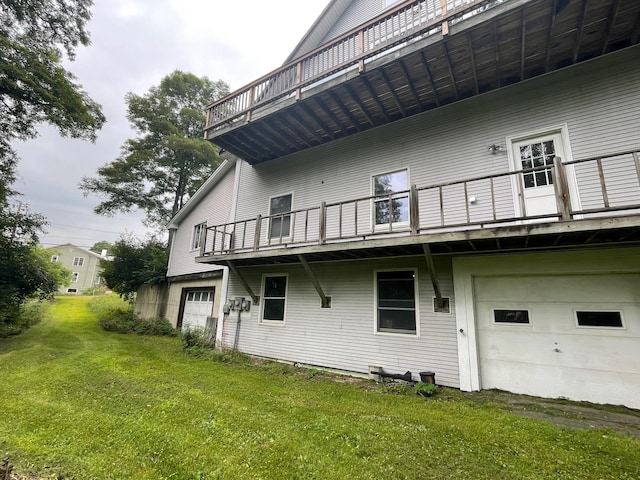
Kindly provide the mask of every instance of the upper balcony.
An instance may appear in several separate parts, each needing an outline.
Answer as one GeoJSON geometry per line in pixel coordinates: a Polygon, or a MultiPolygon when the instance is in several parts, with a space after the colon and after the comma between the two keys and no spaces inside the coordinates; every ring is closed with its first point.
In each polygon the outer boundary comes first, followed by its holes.
{"type": "Polygon", "coordinates": [[[322,144],[470,97],[481,94],[621,49],[638,43],[640,38],[640,0],[421,0],[404,2],[375,19],[268,74],[207,107],[206,138],[253,165],[322,144]]]}
{"type": "Polygon", "coordinates": [[[564,162],[557,156],[547,164],[527,169],[433,185],[412,186],[410,190],[387,192],[378,195],[329,203],[323,201],[314,207],[207,227],[203,234],[198,262],[242,265],[299,262],[302,255],[309,261],[323,261],[422,254],[426,244],[432,254],[454,254],[545,249],[602,247],[608,245],[622,245],[640,240],[640,150],[564,162]],[[548,190],[542,205],[539,196],[534,199],[527,192],[542,182],[548,190]]]}

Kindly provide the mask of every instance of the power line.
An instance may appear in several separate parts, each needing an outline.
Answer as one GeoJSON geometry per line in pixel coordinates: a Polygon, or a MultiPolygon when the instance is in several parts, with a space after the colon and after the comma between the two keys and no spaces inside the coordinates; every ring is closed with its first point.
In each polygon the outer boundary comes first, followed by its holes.
{"type": "MultiPolygon", "coordinates": [[[[84,230],[88,230],[106,233],[120,234],[124,232],[108,231],[102,230],[89,228],[85,227],[74,226],[70,225],[54,223],[49,223],[49,225],[55,226],[72,228],[84,230]]],[[[138,236],[140,235],[135,235],[138,236]]]]}

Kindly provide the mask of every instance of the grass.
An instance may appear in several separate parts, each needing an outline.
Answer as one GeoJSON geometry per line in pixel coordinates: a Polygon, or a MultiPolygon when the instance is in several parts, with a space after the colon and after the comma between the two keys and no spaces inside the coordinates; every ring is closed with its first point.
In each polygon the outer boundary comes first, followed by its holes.
{"type": "Polygon", "coordinates": [[[183,354],[179,338],[136,336],[101,331],[85,297],[58,297],[49,318],[20,336],[0,340],[0,457],[8,456],[18,471],[52,478],[79,479],[412,479],[416,478],[487,479],[640,479],[640,441],[603,430],[570,430],[507,413],[496,407],[467,401],[462,394],[439,394],[427,400],[415,395],[395,395],[335,382],[313,371],[308,374],[291,374],[292,368],[216,362],[183,354]]]}

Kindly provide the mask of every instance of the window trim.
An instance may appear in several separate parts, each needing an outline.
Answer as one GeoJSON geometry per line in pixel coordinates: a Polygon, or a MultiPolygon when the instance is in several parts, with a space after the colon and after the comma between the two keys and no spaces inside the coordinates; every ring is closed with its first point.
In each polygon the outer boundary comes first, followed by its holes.
{"type": "Polygon", "coordinates": [[[287,313],[287,302],[289,286],[289,273],[265,273],[262,275],[261,288],[261,293],[262,295],[260,303],[259,324],[273,326],[284,326],[286,321],[287,313]],[[274,320],[264,319],[264,311],[266,300],[274,298],[274,299],[278,299],[282,297],[268,297],[265,295],[266,279],[268,277],[285,277],[284,307],[283,312],[283,320],[274,320]]]}
{"type": "Polygon", "coordinates": [[[420,315],[419,310],[420,304],[418,267],[400,267],[396,268],[375,269],[373,273],[373,286],[374,290],[373,301],[373,323],[374,335],[408,338],[420,338],[420,315]],[[409,271],[413,272],[414,277],[414,314],[416,327],[415,332],[387,331],[380,331],[378,326],[379,322],[378,315],[378,273],[385,272],[404,272],[409,271]]]}
{"type": "Polygon", "coordinates": [[[79,272],[73,272],[71,282],[73,283],[77,283],[79,279],[79,272]]]}
{"type": "Polygon", "coordinates": [[[84,265],[84,261],[85,257],[74,257],[73,264],[74,267],[83,267],[84,265]]]}
{"type": "MultiPolygon", "coordinates": [[[[291,220],[293,215],[290,213],[294,211],[294,194],[292,190],[291,192],[270,196],[268,199],[268,222],[265,234],[266,242],[271,243],[285,243],[291,240],[292,236],[292,225],[291,220]],[[271,201],[276,198],[284,197],[289,196],[291,197],[291,205],[289,214],[289,233],[286,235],[282,234],[282,242],[280,242],[280,236],[271,237],[271,223],[273,219],[271,217],[271,201]]],[[[287,214],[282,214],[284,220],[284,215],[287,214]]]]}
{"type": "Polygon", "coordinates": [[[392,200],[396,198],[407,198],[407,209],[408,217],[406,221],[391,222],[394,231],[397,228],[409,227],[411,216],[411,208],[409,196],[409,191],[411,187],[410,174],[410,168],[408,167],[398,169],[371,175],[370,180],[371,206],[371,221],[372,229],[374,232],[389,230],[389,222],[378,224],[376,222],[376,209],[375,178],[402,172],[406,172],[407,178],[406,194],[404,193],[392,193],[392,200]]]}
{"type": "Polygon", "coordinates": [[[200,242],[202,238],[202,231],[207,229],[207,220],[201,222],[194,224],[191,233],[190,251],[192,252],[200,250],[201,246],[200,242]],[[200,230],[196,238],[196,229],[199,227],[204,227],[203,230],[200,230]]]}
{"type": "Polygon", "coordinates": [[[532,327],[533,323],[533,317],[531,308],[507,307],[498,307],[493,307],[491,310],[492,313],[491,318],[491,324],[496,326],[515,327],[532,327]],[[528,316],[528,323],[518,322],[497,322],[495,319],[495,312],[499,310],[524,311],[526,311],[528,316]]]}
{"type": "Polygon", "coordinates": [[[574,309],[573,311],[575,322],[575,326],[579,329],[594,330],[598,330],[619,331],[627,329],[625,320],[623,310],[619,309],[593,309],[582,308],[578,309],[574,309]],[[581,312],[598,312],[617,313],[620,315],[621,327],[614,326],[582,325],[579,324],[578,315],[579,310],[581,312]]]}
{"type": "Polygon", "coordinates": [[[51,259],[51,263],[58,263],[59,261],[59,255],[55,254],[53,255],[52,255],[51,259]]]}

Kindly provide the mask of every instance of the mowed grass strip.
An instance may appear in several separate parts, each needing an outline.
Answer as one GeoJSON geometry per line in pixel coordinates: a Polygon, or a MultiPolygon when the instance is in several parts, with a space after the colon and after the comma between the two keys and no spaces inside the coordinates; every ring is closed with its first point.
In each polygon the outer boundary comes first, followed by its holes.
{"type": "Polygon", "coordinates": [[[178,338],[146,337],[102,332],[88,307],[89,297],[58,297],[50,317],[21,336],[0,340],[0,455],[7,455],[19,471],[70,479],[413,479],[431,478],[500,479],[640,479],[640,441],[609,432],[569,430],[510,414],[488,405],[474,404],[454,395],[426,399],[369,391],[315,375],[290,375],[286,369],[231,365],[185,356],[178,338]]]}

